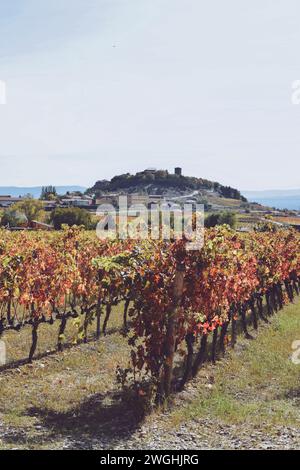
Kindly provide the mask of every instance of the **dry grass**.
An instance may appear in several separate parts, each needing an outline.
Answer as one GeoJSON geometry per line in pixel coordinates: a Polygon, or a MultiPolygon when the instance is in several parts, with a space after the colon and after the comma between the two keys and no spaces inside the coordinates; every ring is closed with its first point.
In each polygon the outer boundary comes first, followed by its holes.
{"type": "Polygon", "coordinates": [[[274,221],[286,224],[295,225],[300,225],[300,218],[298,217],[288,217],[290,216],[284,217],[278,217],[274,216],[276,217],[272,217],[272,221],[273,219],[274,221]]]}
{"type": "MultiPolygon", "coordinates": [[[[71,346],[76,330],[71,320],[66,333],[69,346],[61,353],[55,352],[58,332],[58,326],[42,325],[39,332],[39,354],[46,351],[46,355],[30,364],[18,366],[0,372],[0,424],[19,430],[22,436],[25,432],[26,440],[13,437],[12,442],[2,442],[2,447],[9,448],[16,445],[20,447],[41,448],[57,445],[71,423],[72,433],[76,435],[81,433],[86,425],[87,434],[92,433],[109,419],[110,399],[119,392],[116,380],[116,369],[118,365],[125,367],[129,361],[129,349],[126,338],[121,335],[119,329],[122,324],[122,309],[116,307],[112,312],[107,335],[98,341],[92,340],[96,325],[91,325],[89,343],[71,346]],[[51,428],[55,429],[55,444],[51,436],[52,432],[51,428]],[[42,433],[40,427],[46,427],[42,433]]],[[[26,358],[30,345],[30,328],[26,328],[19,333],[11,332],[5,334],[2,338],[6,342],[9,361],[17,361],[26,358]]],[[[112,416],[116,410],[110,409],[112,416]]],[[[118,402],[116,409],[122,405],[118,402]]]]}
{"type": "Polygon", "coordinates": [[[274,424],[290,426],[300,426],[300,365],[295,365],[291,360],[293,340],[300,340],[300,302],[288,306],[274,317],[271,325],[262,327],[255,341],[248,342],[240,339],[236,349],[227,355],[226,359],[219,362],[214,368],[210,365],[203,369],[196,385],[198,390],[197,397],[187,406],[175,409],[171,414],[169,422],[171,426],[197,418],[217,419],[222,422],[229,423],[237,423],[252,427],[256,425],[271,429],[274,424]]]}
{"type": "MultiPolygon", "coordinates": [[[[31,329],[29,325],[19,332],[13,331],[7,331],[1,339],[5,341],[7,350],[7,364],[21,362],[27,359],[31,344],[31,329]]],[[[39,359],[57,352],[58,333],[60,321],[57,321],[51,326],[47,324],[40,324],[38,331],[38,344],[35,357],[39,359]]],[[[118,306],[113,308],[108,325],[108,334],[120,330],[122,326],[123,308],[123,303],[120,303],[118,306]]],[[[66,326],[64,344],[67,349],[71,347],[76,347],[76,342],[78,339],[78,330],[73,319],[69,319],[66,326]]],[[[96,323],[95,319],[88,329],[89,341],[95,339],[96,323]]]]}
{"type": "Polygon", "coordinates": [[[213,204],[222,206],[226,207],[239,208],[241,205],[241,201],[239,200],[232,199],[213,196],[208,196],[207,199],[209,204],[213,204]]]}

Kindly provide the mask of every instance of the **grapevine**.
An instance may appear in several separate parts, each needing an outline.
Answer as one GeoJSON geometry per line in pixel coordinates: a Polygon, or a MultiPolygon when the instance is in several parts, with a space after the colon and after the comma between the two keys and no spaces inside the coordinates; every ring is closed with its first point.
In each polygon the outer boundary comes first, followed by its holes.
{"type": "Polygon", "coordinates": [[[38,340],[38,328],[41,323],[53,324],[60,321],[57,349],[62,351],[65,328],[70,318],[78,320],[80,339],[87,341],[89,327],[96,318],[96,339],[106,333],[112,307],[123,304],[124,333],[128,336],[134,374],[149,378],[156,386],[158,401],[167,397],[178,383],[174,377],[175,360],[183,356],[183,366],[179,386],[183,386],[201,367],[208,354],[208,345],[211,336],[211,361],[216,361],[218,355],[223,355],[229,341],[234,348],[239,324],[246,338],[251,338],[247,319],[249,315],[254,329],[258,329],[259,321],[269,322],[269,316],[299,295],[300,263],[300,235],[296,231],[286,230],[240,234],[224,226],[206,231],[204,248],[197,251],[186,251],[186,240],[172,242],[156,241],[113,240],[99,241],[95,235],[74,227],[55,233],[0,232],[0,336],[8,330],[18,330],[30,326],[32,330],[32,340],[28,360],[33,360],[38,340]]]}

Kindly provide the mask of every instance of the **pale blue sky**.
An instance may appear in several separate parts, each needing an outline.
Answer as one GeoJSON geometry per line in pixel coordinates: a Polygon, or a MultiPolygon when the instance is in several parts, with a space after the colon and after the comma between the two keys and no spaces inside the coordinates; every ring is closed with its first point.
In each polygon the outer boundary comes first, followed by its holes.
{"type": "Polygon", "coordinates": [[[7,105],[0,105],[0,185],[80,184],[90,186],[95,181],[128,171],[135,172],[150,166],[172,170],[175,165],[183,166],[185,174],[208,178],[243,189],[300,188],[300,106],[291,105],[291,83],[300,78],[300,1],[294,0],[75,0],[0,0],[0,79],[7,83],[7,105]]]}

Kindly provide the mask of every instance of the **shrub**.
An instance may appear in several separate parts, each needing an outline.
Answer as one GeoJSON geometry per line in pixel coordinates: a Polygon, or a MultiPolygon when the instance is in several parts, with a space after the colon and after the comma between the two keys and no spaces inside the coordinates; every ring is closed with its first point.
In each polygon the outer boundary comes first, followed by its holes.
{"type": "Polygon", "coordinates": [[[50,220],[53,224],[56,230],[60,230],[62,227],[62,225],[74,226],[75,225],[79,226],[83,226],[87,229],[92,228],[91,216],[89,212],[83,209],[76,207],[72,208],[57,208],[51,213],[50,220]]]}
{"type": "Polygon", "coordinates": [[[227,225],[231,227],[231,228],[235,228],[236,224],[236,214],[232,212],[228,211],[227,212],[215,213],[210,214],[205,220],[205,227],[207,228],[211,228],[215,227],[219,225],[227,225]]]}

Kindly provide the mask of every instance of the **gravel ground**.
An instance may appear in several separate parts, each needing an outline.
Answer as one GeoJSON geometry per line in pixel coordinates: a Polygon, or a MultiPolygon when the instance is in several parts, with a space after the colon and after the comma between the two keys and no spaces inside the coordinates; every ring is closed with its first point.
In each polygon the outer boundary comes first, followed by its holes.
{"type": "Polygon", "coordinates": [[[202,419],[187,423],[180,426],[179,430],[173,431],[167,431],[164,429],[163,422],[156,424],[149,429],[142,428],[139,432],[135,433],[127,442],[123,442],[113,448],[118,449],[142,449],[156,450],[171,449],[171,450],[216,449],[300,449],[300,435],[299,430],[290,428],[275,428],[272,436],[265,435],[265,431],[257,430],[248,430],[240,425],[225,425],[214,421],[202,419]]]}
{"type": "MultiPolygon", "coordinates": [[[[293,427],[275,426],[267,432],[263,424],[249,427],[244,424],[225,424],[215,419],[208,418],[204,419],[196,419],[183,423],[179,427],[175,427],[170,424],[170,413],[166,412],[148,418],[145,422],[130,432],[123,432],[118,427],[118,422],[115,426],[115,438],[113,434],[113,426],[110,425],[110,434],[107,438],[103,432],[92,438],[83,434],[79,439],[71,436],[56,436],[55,440],[49,439],[46,448],[69,450],[73,449],[108,450],[196,450],[219,449],[260,449],[264,450],[273,449],[300,449],[300,430],[293,427]]],[[[0,423],[0,447],[2,447],[1,443],[5,443],[5,447],[14,449],[35,448],[44,448],[45,436],[49,434],[49,429],[37,425],[35,438],[31,438],[29,443],[27,439],[26,430],[9,429],[0,423]],[[18,446],[14,445],[18,441],[18,446]]],[[[179,406],[183,401],[192,400],[197,391],[197,387],[190,386],[188,391],[184,391],[175,398],[174,406],[179,406]]]]}

